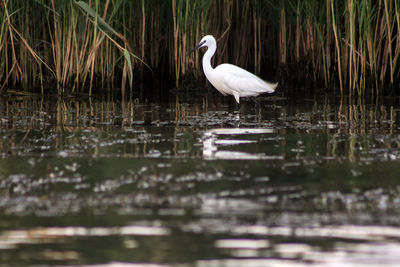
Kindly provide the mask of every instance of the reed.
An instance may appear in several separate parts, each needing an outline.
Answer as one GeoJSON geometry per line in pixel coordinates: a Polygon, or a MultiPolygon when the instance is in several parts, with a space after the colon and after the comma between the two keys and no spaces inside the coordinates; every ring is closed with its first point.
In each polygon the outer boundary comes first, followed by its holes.
{"type": "Polygon", "coordinates": [[[131,85],[133,78],[131,58],[137,58],[133,53],[127,40],[124,35],[113,28],[106,20],[111,20],[124,1],[114,1],[112,6],[109,0],[103,1],[96,0],[91,3],[53,0],[48,3],[42,0],[33,1],[12,1],[2,0],[2,20],[0,36],[0,53],[1,57],[0,70],[1,89],[20,85],[24,90],[39,85],[43,86],[43,80],[48,81],[47,86],[54,84],[59,94],[64,93],[65,88],[72,92],[79,91],[91,94],[93,85],[111,86],[116,80],[116,72],[122,73],[121,89],[127,78],[131,85]]]}
{"type": "Polygon", "coordinates": [[[400,81],[399,69],[400,41],[400,3],[396,0],[364,0],[360,1],[344,0],[309,1],[293,0],[253,0],[249,1],[229,0],[152,0],[130,1],[126,0],[46,1],[0,0],[0,93],[9,88],[20,88],[26,92],[40,87],[43,93],[83,93],[92,94],[93,90],[120,88],[123,94],[141,80],[146,78],[148,73],[170,78],[177,86],[188,78],[201,78],[200,52],[191,57],[186,57],[186,53],[206,34],[213,34],[218,40],[218,51],[213,63],[231,62],[259,74],[262,78],[279,80],[283,84],[304,84],[305,89],[309,83],[317,86],[328,88],[337,86],[339,94],[364,95],[367,91],[378,94],[388,93],[387,87],[397,89],[400,81]]]}

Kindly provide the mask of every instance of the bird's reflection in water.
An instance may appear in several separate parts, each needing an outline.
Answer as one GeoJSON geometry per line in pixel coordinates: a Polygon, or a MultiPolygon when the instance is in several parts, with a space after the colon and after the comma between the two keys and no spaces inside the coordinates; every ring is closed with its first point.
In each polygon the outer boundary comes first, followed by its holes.
{"type": "Polygon", "coordinates": [[[206,159],[240,159],[249,160],[269,158],[265,154],[261,153],[253,153],[231,150],[225,150],[221,148],[223,147],[255,143],[258,141],[254,140],[244,139],[250,135],[256,135],[274,133],[274,129],[262,128],[219,128],[209,130],[204,133],[202,138],[203,148],[203,157],[206,159]],[[236,137],[242,137],[239,139],[236,137]]]}

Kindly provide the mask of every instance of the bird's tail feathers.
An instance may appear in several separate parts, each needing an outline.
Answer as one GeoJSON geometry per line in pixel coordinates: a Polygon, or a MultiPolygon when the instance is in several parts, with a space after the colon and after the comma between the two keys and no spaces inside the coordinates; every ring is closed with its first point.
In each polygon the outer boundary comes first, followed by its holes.
{"type": "Polygon", "coordinates": [[[271,83],[264,81],[265,84],[267,89],[266,91],[269,93],[273,93],[277,87],[278,86],[278,82],[275,83],[271,83]]]}

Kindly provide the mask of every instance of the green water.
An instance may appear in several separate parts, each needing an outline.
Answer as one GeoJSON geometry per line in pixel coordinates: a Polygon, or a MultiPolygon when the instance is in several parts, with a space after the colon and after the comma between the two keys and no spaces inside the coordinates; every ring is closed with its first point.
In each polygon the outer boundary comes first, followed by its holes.
{"type": "Polygon", "coordinates": [[[158,103],[145,103],[141,101],[122,101],[111,98],[44,98],[28,97],[0,99],[0,258],[1,266],[272,266],[382,266],[396,266],[400,259],[400,144],[398,99],[381,99],[370,101],[353,101],[322,96],[311,99],[284,97],[260,98],[258,107],[250,100],[243,103],[238,113],[234,101],[214,94],[204,95],[178,94],[158,103]]]}

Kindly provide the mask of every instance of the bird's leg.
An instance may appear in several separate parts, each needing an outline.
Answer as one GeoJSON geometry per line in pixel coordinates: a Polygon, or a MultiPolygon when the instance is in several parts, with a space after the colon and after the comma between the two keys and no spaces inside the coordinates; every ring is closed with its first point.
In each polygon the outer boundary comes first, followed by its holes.
{"type": "Polygon", "coordinates": [[[236,128],[239,128],[240,126],[240,120],[241,122],[240,117],[240,113],[239,111],[237,115],[236,113],[235,120],[235,124],[234,124],[236,128]]]}
{"type": "Polygon", "coordinates": [[[240,113],[240,107],[241,107],[240,103],[235,102],[236,108],[237,109],[233,112],[236,113],[240,113]]]}
{"type": "Polygon", "coordinates": [[[240,128],[240,123],[241,125],[240,120],[240,118],[236,121],[235,126],[236,128],[240,128]]]}
{"type": "Polygon", "coordinates": [[[258,108],[259,106],[259,102],[256,97],[257,96],[255,96],[251,98],[254,102],[255,103],[255,107],[258,108]]]}
{"type": "Polygon", "coordinates": [[[253,100],[255,104],[254,109],[255,114],[257,114],[260,107],[260,104],[256,97],[256,96],[252,97],[251,96],[252,102],[253,100]]]}

